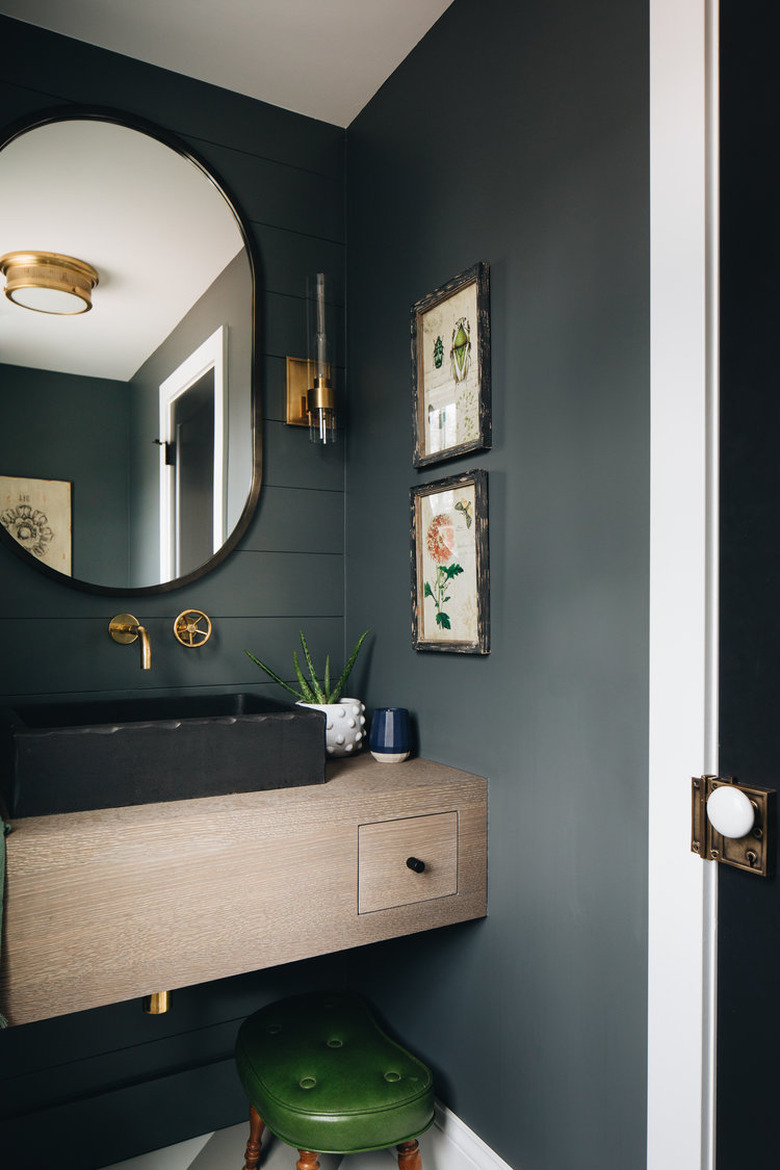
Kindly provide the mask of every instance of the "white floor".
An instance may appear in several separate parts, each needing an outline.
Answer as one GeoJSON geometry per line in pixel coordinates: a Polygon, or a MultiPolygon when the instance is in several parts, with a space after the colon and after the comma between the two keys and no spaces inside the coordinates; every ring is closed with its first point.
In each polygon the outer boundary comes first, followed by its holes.
{"type": "MultiPolygon", "coordinates": [[[[108,1167],[102,1170],[242,1170],[248,1130],[248,1122],[212,1133],[108,1167]]],[[[437,1102],[434,1126],[419,1140],[424,1170],[513,1170],[454,1114],[437,1102]]],[[[342,1163],[344,1170],[390,1170],[398,1164],[393,1149],[341,1157],[323,1154],[320,1160],[321,1170],[336,1170],[342,1163]]],[[[295,1151],[265,1132],[259,1170],[295,1170],[297,1156],[295,1151]]]]}
{"type": "MultiPolygon", "coordinates": [[[[248,1124],[242,1124],[199,1137],[104,1168],[104,1170],[242,1170],[244,1154],[248,1132],[248,1124]]],[[[343,1161],[345,1170],[386,1170],[396,1164],[393,1151],[380,1151],[370,1154],[353,1155],[343,1158],[323,1154],[320,1159],[321,1170],[336,1170],[343,1161]]],[[[264,1138],[259,1170],[295,1170],[297,1155],[294,1150],[267,1134],[264,1138]]],[[[420,1140],[425,1170],[437,1170],[435,1151],[437,1130],[433,1130],[420,1140]]],[[[444,1170],[444,1161],[438,1161],[438,1169],[444,1170]]]]}

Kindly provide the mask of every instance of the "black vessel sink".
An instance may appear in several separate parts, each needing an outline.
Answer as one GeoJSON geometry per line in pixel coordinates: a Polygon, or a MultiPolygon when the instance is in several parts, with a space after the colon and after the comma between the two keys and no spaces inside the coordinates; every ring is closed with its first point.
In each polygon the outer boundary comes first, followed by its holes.
{"type": "Polygon", "coordinates": [[[289,707],[249,694],[220,694],[194,696],[28,705],[0,709],[0,789],[11,817],[27,817],[322,783],[325,778],[324,714],[309,708],[289,707]]]}

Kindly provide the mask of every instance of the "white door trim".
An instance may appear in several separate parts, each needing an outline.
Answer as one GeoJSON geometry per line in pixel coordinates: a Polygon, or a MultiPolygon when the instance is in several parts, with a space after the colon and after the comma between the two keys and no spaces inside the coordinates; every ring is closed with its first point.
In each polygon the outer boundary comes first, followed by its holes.
{"type": "Polygon", "coordinates": [[[651,214],[651,478],[648,1037],[648,1170],[668,1170],[669,1166],[714,1170],[716,873],[714,864],[700,861],[690,851],[690,775],[717,770],[717,461],[718,439],[717,342],[717,0],[650,0],[651,214]]]}
{"type": "Polygon", "coordinates": [[[228,326],[220,326],[159,385],[159,426],[161,442],[159,464],[160,534],[160,568],[162,581],[168,581],[182,574],[176,556],[177,507],[175,503],[174,468],[166,463],[166,444],[173,441],[173,412],[175,401],[211,369],[214,375],[214,445],[212,551],[217,553],[225,542],[227,505],[227,394],[228,326]]]}

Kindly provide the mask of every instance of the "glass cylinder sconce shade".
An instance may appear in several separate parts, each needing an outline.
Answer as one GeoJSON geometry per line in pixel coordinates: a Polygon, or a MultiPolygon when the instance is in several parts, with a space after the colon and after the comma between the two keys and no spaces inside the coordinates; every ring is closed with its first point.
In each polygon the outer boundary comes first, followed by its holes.
{"type": "Polygon", "coordinates": [[[307,393],[307,407],[310,440],[315,443],[328,444],[336,441],[336,421],[335,396],[332,379],[332,341],[333,333],[330,308],[326,300],[326,281],[324,273],[317,273],[316,277],[307,281],[307,332],[309,368],[312,380],[307,393]]]}

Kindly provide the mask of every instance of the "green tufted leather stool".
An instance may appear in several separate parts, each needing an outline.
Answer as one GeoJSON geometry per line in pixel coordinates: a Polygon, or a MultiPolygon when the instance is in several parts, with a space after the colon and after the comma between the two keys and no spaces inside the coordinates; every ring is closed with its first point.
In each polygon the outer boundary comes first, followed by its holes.
{"type": "Polygon", "coordinates": [[[250,1131],[243,1170],[255,1170],[259,1162],[261,1137],[265,1127],[287,1144],[298,1149],[297,1170],[318,1170],[320,1153],[344,1155],[397,1146],[399,1170],[422,1170],[417,1138],[432,1125],[434,1114],[434,1094],[430,1069],[381,1032],[363,1000],[341,993],[291,997],[263,1008],[248,1018],[238,1032],[236,1051],[238,1071],[250,1104],[250,1131]]]}

